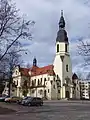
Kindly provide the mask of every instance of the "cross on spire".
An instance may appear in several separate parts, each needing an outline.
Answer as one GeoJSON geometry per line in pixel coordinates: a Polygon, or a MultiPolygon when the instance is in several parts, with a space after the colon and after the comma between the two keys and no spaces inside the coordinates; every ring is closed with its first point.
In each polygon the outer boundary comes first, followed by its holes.
{"type": "Polygon", "coordinates": [[[63,10],[61,10],[61,15],[59,23],[59,28],[65,28],[65,21],[63,15],[63,10]]]}
{"type": "Polygon", "coordinates": [[[61,16],[63,16],[63,10],[61,10],[61,16]]]}

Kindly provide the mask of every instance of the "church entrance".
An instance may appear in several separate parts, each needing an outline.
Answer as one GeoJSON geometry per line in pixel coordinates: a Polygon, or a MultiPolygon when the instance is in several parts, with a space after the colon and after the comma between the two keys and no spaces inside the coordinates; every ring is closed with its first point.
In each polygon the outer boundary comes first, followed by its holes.
{"type": "Polygon", "coordinates": [[[70,96],[69,91],[66,91],[66,98],[70,98],[70,96]]]}

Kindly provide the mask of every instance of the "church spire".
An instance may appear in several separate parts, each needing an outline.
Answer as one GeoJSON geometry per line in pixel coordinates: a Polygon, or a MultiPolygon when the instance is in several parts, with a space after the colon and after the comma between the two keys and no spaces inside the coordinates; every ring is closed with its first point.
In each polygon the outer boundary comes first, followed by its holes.
{"type": "Polygon", "coordinates": [[[59,30],[57,34],[56,42],[68,42],[67,31],[66,33],[65,26],[65,21],[63,15],[63,10],[61,10],[61,15],[59,23],[59,30]]]}
{"type": "Polygon", "coordinates": [[[59,23],[59,28],[65,28],[65,21],[63,15],[63,10],[61,10],[61,15],[59,23]]]}

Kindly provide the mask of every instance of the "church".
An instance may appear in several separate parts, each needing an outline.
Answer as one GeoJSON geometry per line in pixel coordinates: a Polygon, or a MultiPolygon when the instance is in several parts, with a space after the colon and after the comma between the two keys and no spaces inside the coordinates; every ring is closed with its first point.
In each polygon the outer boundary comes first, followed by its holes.
{"type": "Polygon", "coordinates": [[[13,71],[12,78],[13,78],[12,93],[15,96],[21,96],[19,97],[27,96],[40,97],[44,99],[51,100],[64,99],[69,98],[73,98],[80,99],[80,92],[78,79],[77,75],[72,73],[72,65],[69,50],[69,42],[67,34],[67,32],[65,29],[65,22],[63,14],[63,11],[61,11],[61,15],[59,23],[59,29],[57,33],[56,42],[55,40],[56,50],[55,57],[53,63],[50,65],[42,67],[39,67],[37,64],[37,60],[35,57],[33,60],[33,66],[30,68],[23,68],[19,66],[16,66],[13,71]]]}

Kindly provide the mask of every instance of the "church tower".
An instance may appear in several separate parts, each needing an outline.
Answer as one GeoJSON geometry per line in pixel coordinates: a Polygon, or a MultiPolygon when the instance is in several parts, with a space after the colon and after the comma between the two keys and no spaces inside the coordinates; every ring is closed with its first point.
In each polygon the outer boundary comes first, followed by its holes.
{"type": "Polygon", "coordinates": [[[61,85],[59,86],[61,87],[56,90],[60,89],[59,90],[60,92],[58,93],[58,90],[57,92],[57,94],[59,94],[58,96],[62,99],[63,98],[72,98],[72,68],[70,56],[69,49],[69,43],[66,30],[65,29],[65,21],[63,15],[63,11],[61,11],[61,15],[59,23],[59,30],[57,34],[56,43],[56,53],[54,61],[54,71],[57,77],[57,81],[59,80],[61,85]]]}

